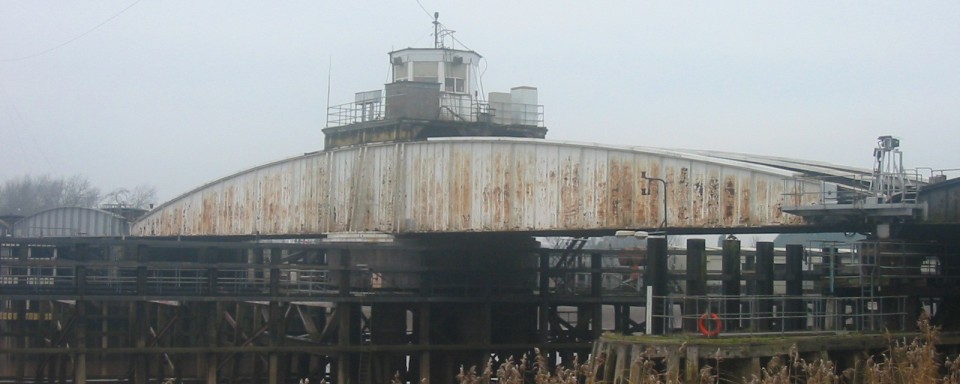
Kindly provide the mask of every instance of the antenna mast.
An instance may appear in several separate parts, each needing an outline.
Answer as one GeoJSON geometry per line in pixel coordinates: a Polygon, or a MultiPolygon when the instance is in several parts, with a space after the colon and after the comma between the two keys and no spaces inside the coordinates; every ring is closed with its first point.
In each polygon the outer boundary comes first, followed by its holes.
{"type": "Polygon", "coordinates": [[[435,44],[435,48],[443,48],[443,45],[442,40],[439,34],[439,26],[440,24],[438,20],[439,16],[439,12],[435,12],[434,15],[434,22],[433,20],[434,28],[435,44]]]}

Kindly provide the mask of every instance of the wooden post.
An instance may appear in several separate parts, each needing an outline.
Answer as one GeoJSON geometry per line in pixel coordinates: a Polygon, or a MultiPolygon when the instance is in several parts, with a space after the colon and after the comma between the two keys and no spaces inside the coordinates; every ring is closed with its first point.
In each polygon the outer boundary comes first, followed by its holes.
{"type": "MultiPolygon", "coordinates": [[[[338,336],[338,345],[342,347],[346,347],[352,344],[352,338],[353,322],[359,320],[359,315],[356,319],[352,316],[355,304],[340,302],[337,306],[338,336]]],[[[339,270],[338,275],[339,296],[349,296],[351,288],[351,263],[352,265],[350,250],[345,249],[340,251],[338,263],[339,270]]],[[[344,384],[353,384],[353,379],[352,354],[348,352],[342,352],[338,355],[337,362],[337,382],[344,384]]]]}
{"type": "MultiPolygon", "coordinates": [[[[337,304],[338,334],[338,346],[342,347],[348,347],[352,345],[354,322],[359,320],[359,315],[355,318],[353,315],[357,306],[356,312],[359,312],[359,306],[355,304],[342,302],[337,304]]],[[[350,384],[354,383],[353,354],[348,352],[341,352],[338,356],[337,375],[337,383],[350,384]]]]}
{"type": "MultiPolygon", "coordinates": [[[[205,333],[207,346],[214,348],[218,346],[218,316],[222,316],[218,309],[219,303],[211,302],[204,305],[207,315],[204,321],[206,326],[205,333]]],[[[207,352],[205,360],[205,372],[207,384],[217,384],[218,381],[217,368],[218,361],[217,354],[213,352],[207,352]]]]}
{"type": "Polygon", "coordinates": [[[724,324],[724,330],[734,330],[739,329],[739,319],[735,318],[741,313],[740,302],[738,298],[741,293],[741,262],[740,241],[735,239],[728,239],[723,241],[722,266],[722,295],[725,296],[724,309],[723,317],[727,318],[724,324]]]}
{"type": "MultiPolygon", "coordinates": [[[[280,311],[278,303],[272,298],[268,305],[269,307],[269,323],[270,335],[269,344],[271,347],[275,347],[277,343],[277,331],[279,327],[279,323],[280,311]]],[[[268,377],[267,381],[271,384],[278,384],[278,353],[274,350],[270,350],[268,353],[268,377]]]]}
{"type": "MultiPolygon", "coordinates": [[[[27,323],[25,318],[26,314],[26,300],[17,300],[13,303],[15,319],[13,321],[15,325],[15,336],[17,349],[21,351],[19,355],[15,356],[17,360],[16,371],[15,375],[18,383],[25,382],[27,354],[22,352],[28,347],[28,337],[27,323]]],[[[17,259],[22,262],[27,262],[29,255],[29,248],[26,243],[22,243],[16,248],[17,259]]],[[[27,267],[15,268],[15,274],[20,276],[17,283],[21,286],[28,284],[26,275],[27,267]]]]}
{"type": "Polygon", "coordinates": [[[755,275],[755,294],[761,297],[757,304],[756,314],[761,318],[755,322],[759,331],[768,331],[772,330],[773,320],[772,318],[773,304],[772,298],[774,286],[774,244],[771,242],[757,242],[757,247],[755,275]]]}
{"type": "Polygon", "coordinates": [[[596,303],[590,304],[592,323],[591,331],[593,340],[599,339],[602,334],[602,305],[598,302],[602,292],[602,255],[598,253],[592,253],[591,260],[591,297],[596,298],[596,303]]]}
{"type": "MultiPolygon", "coordinates": [[[[132,325],[131,330],[133,341],[137,351],[132,357],[134,359],[133,380],[134,384],[146,384],[148,380],[148,365],[146,349],[147,337],[147,322],[146,303],[141,300],[132,303],[131,311],[134,317],[131,320],[132,325]]],[[[146,251],[143,245],[134,245],[132,248],[133,256],[137,263],[136,272],[136,294],[141,297],[147,295],[147,268],[145,264],[146,251]]]]}
{"type": "Polygon", "coordinates": [[[550,277],[549,271],[550,255],[546,252],[539,253],[539,293],[541,301],[538,307],[539,316],[538,317],[538,341],[542,346],[547,343],[549,336],[549,305],[547,301],[550,294],[550,289],[549,285],[550,277]]]}
{"type": "MultiPolygon", "coordinates": [[[[279,267],[281,256],[281,250],[275,248],[270,250],[270,270],[269,289],[270,293],[269,310],[269,320],[270,338],[269,345],[276,348],[280,343],[282,339],[281,331],[281,319],[283,316],[281,312],[280,304],[277,300],[279,293],[280,272],[279,267]]],[[[268,382],[271,384],[279,384],[280,380],[279,359],[279,353],[275,350],[271,350],[268,354],[268,382]]]]}
{"type": "Polygon", "coordinates": [[[803,307],[803,301],[799,298],[803,293],[802,259],[804,251],[802,245],[787,245],[786,250],[786,266],[785,270],[786,290],[786,295],[789,297],[786,303],[784,315],[788,317],[784,320],[785,330],[789,331],[800,330],[804,328],[806,311],[803,307]]]}
{"type": "Polygon", "coordinates": [[[685,350],[684,383],[689,384],[700,384],[700,377],[699,370],[700,372],[699,359],[699,348],[697,347],[687,346],[685,350]]]}
{"type": "Polygon", "coordinates": [[[75,303],[76,317],[75,333],[76,338],[74,347],[79,351],[74,354],[74,383],[79,384],[86,384],[87,376],[86,355],[85,350],[87,346],[86,331],[86,302],[78,299],[75,303]]]}
{"type": "Polygon", "coordinates": [[[81,351],[74,354],[74,383],[81,384],[85,384],[87,376],[86,358],[86,354],[83,350],[86,346],[86,303],[84,296],[86,292],[87,274],[85,262],[87,254],[87,248],[85,244],[80,244],[75,247],[77,265],[74,270],[75,277],[74,288],[78,298],[75,303],[76,319],[75,332],[76,338],[74,346],[81,351]]]}
{"type": "MultiPolygon", "coordinates": [[[[705,239],[687,239],[686,262],[687,266],[686,277],[686,295],[702,297],[706,295],[707,272],[707,267],[705,245],[705,239]]],[[[684,306],[684,332],[698,332],[698,316],[707,311],[705,300],[695,299],[686,299],[684,306]]]]}
{"type": "Polygon", "coordinates": [[[135,319],[133,319],[134,327],[134,340],[137,352],[134,356],[134,384],[146,384],[148,380],[148,365],[146,348],[147,346],[147,322],[146,303],[143,301],[138,301],[134,303],[134,313],[135,319]]]}
{"type": "Polygon", "coordinates": [[[430,333],[431,328],[430,315],[430,303],[421,303],[419,309],[419,325],[418,323],[419,345],[425,348],[423,352],[421,352],[419,366],[421,382],[429,383],[431,375],[431,356],[429,351],[429,347],[431,342],[430,333]]]}
{"type": "Polygon", "coordinates": [[[644,275],[644,281],[645,285],[652,288],[653,302],[646,303],[646,311],[652,311],[652,317],[648,315],[651,319],[651,328],[653,334],[665,334],[665,324],[666,308],[664,298],[666,294],[667,278],[667,240],[663,237],[655,237],[647,239],[647,248],[646,269],[644,275]]]}

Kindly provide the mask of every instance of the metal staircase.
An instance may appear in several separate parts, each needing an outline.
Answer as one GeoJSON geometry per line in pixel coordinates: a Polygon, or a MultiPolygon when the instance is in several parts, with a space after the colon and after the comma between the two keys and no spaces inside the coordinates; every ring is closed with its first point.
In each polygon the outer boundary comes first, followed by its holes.
{"type": "Polygon", "coordinates": [[[576,272],[565,271],[579,267],[578,262],[583,249],[587,242],[587,237],[567,238],[563,246],[564,251],[557,256],[552,256],[551,264],[551,268],[560,272],[555,275],[551,276],[551,278],[555,293],[563,293],[574,294],[576,290],[576,272]]]}

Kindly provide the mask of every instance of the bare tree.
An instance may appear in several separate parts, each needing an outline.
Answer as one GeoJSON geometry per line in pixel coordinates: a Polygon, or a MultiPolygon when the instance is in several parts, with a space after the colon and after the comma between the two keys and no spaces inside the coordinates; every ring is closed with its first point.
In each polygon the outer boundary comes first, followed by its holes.
{"type": "Polygon", "coordinates": [[[145,209],[157,202],[156,189],[154,186],[140,184],[132,188],[134,189],[120,188],[116,189],[106,194],[101,201],[101,204],[108,205],[113,205],[118,207],[139,208],[145,209]]]}
{"type": "Polygon", "coordinates": [[[136,186],[132,189],[130,203],[132,207],[145,209],[150,207],[153,204],[157,203],[157,191],[155,186],[141,184],[136,186]]]}
{"type": "Polygon", "coordinates": [[[92,186],[86,178],[78,175],[67,178],[55,178],[48,175],[34,176],[26,175],[5,181],[0,187],[0,214],[13,214],[26,216],[43,210],[66,206],[77,207],[95,207],[100,198],[99,189],[92,186]]]}
{"type": "Polygon", "coordinates": [[[59,204],[61,206],[94,207],[99,200],[100,192],[98,188],[92,186],[87,178],[77,175],[62,180],[62,184],[61,188],[62,192],[59,204]]]}

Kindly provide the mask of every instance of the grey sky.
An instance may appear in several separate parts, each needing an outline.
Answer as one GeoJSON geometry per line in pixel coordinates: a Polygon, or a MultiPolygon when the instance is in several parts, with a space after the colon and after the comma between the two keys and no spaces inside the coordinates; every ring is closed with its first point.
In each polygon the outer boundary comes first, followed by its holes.
{"type": "MultiPolygon", "coordinates": [[[[449,1],[421,0],[429,12],[440,11],[442,21],[459,40],[488,59],[483,81],[485,91],[506,91],[514,85],[538,86],[550,139],[675,148],[709,149],[803,158],[869,168],[876,136],[890,134],[901,137],[906,167],[960,168],[960,1],[893,2],[771,1],[741,2],[449,1]]],[[[163,201],[207,182],[259,164],[322,149],[328,62],[332,58],[331,105],[352,101],[354,92],[378,89],[388,80],[388,50],[432,45],[430,17],[414,1],[175,1],[143,0],[113,20],[69,44],[33,58],[14,60],[61,45],[103,22],[135,1],[0,1],[0,181],[24,174],[85,175],[103,189],[142,184],[155,184],[163,201]]]]}

